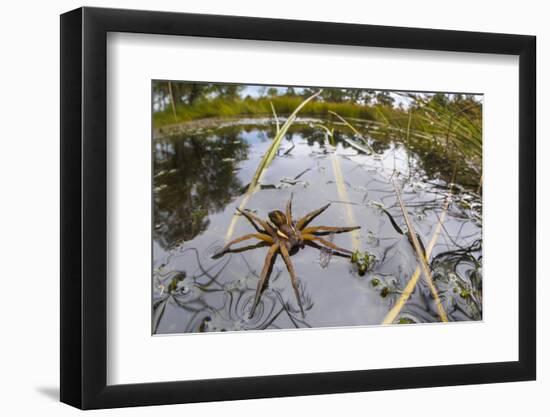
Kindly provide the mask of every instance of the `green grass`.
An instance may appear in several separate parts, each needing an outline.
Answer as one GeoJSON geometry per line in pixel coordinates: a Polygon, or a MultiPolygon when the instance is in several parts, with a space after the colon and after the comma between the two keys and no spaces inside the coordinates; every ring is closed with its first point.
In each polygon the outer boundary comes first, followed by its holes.
{"type": "Polygon", "coordinates": [[[410,111],[403,112],[393,108],[376,107],[376,119],[383,127],[387,127],[401,133],[401,136],[423,139],[436,139],[450,150],[457,151],[466,157],[482,159],[482,108],[480,103],[450,103],[444,105],[415,96],[413,106],[410,111]]]}
{"type": "MultiPolygon", "coordinates": [[[[153,113],[153,124],[156,128],[171,124],[184,122],[211,117],[256,116],[272,114],[271,102],[278,114],[284,116],[289,115],[303,102],[304,98],[299,96],[277,96],[272,98],[246,99],[230,101],[223,99],[202,100],[190,105],[176,104],[176,119],[169,106],[166,110],[153,113]]],[[[322,116],[328,116],[331,111],[346,117],[374,120],[376,115],[372,107],[349,103],[338,103],[318,101],[310,101],[301,111],[301,115],[322,116]]]]}

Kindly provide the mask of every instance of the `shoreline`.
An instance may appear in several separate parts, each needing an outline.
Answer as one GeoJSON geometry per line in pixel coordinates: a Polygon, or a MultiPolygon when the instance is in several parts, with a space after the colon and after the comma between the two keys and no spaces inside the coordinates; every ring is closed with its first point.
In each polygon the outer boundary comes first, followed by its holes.
{"type": "Polygon", "coordinates": [[[186,130],[203,129],[218,127],[222,122],[229,122],[241,120],[244,118],[249,119],[261,119],[272,118],[272,115],[266,114],[260,114],[258,115],[246,116],[242,115],[222,117],[215,116],[213,117],[209,117],[193,120],[174,123],[152,128],[153,139],[159,139],[181,133],[186,130]]]}

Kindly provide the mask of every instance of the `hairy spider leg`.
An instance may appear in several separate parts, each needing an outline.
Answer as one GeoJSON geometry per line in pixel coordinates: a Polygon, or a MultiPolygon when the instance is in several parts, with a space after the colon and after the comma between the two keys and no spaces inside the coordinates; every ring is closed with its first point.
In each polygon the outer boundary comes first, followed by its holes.
{"type": "Polygon", "coordinates": [[[275,242],[267,233],[250,233],[252,234],[247,234],[240,237],[234,239],[226,244],[222,249],[218,255],[222,255],[230,250],[230,247],[234,244],[247,240],[255,238],[262,241],[272,244],[275,242]]]}
{"type": "Polygon", "coordinates": [[[273,229],[270,225],[251,212],[247,210],[241,210],[237,207],[237,211],[247,218],[251,224],[255,227],[255,229],[261,233],[266,233],[266,232],[274,238],[276,237],[275,231],[273,229]],[[255,222],[257,222],[266,230],[261,230],[257,225],[255,222]]]}
{"type": "Polygon", "coordinates": [[[328,204],[322,207],[307,214],[297,221],[296,226],[297,230],[301,230],[304,228],[314,219],[326,210],[330,205],[330,203],[328,203],[328,204]]]}
{"type": "Polygon", "coordinates": [[[352,254],[353,252],[343,248],[341,248],[329,241],[318,236],[311,234],[302,234],[302,237],[304,241],[317,241],[321,243],[325,246],[334,249],[343,253],[352,254]]]}
{"type": "Polygon", "coordinates": [[[262,292],[262,290],[268,277],[268,274],[276,257],[277,252],[280,246],[277,242],[271,246],[266,256],[264,265],[261,273],[256,291],[253,305],[248,318],[252,318],[254,314],[262,292]]]}
{"type": "Polygon", "coordinates": [[[293,195],[292,192],[286,206],[286,210],[287,224],[290,226],[292,226],[292,201],[293,195]]]}
{"type": "MultiPolygon", "coordinates": [[[[313,241],[308,240],[304,240],[304,244],[307,246],[314,248],[318,250],[329,250],[329,249],[313,241]]],[[[350,259],[351,255],[352,254],[344,253],[340,252],[336,250],[332,250],[332,255],[350,259]]]]}
{"type": "Polygon", "coordinates": [[[223,252],[216,252],[212,257],[212,259],[217,259],[228,253],[234,254],[239,253],[245,252],[251,250],[265,247],[271,245],[271,243],[264,241],[262,241],[255,244],[240,247],[232,249],[228,249],[223,252]]]}
{"type": "Polygon", "coordinates": [[[307,234],[313,234],[317,236],[320,236],[333,234],[344,233],[359,229],[361,228],[361,226],[345,227],[341,227],[319,226],[315,226],[311,227],[308,227],[302,230],[302,233],[307,234]]]}
{"type": "Polygon", "coordinates": [[[290,256],[286,247],[283,243],[280,246],[280,251],[290,276],[291,281],[297,301],[303,318],[305,317],[303,308],[299,292],[297,279],[293,265],[291,261],[290,256]]]}

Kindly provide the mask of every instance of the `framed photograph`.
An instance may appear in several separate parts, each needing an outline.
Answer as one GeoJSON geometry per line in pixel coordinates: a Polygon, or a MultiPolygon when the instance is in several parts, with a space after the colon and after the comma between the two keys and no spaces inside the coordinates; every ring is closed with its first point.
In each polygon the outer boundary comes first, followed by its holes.
{"type": "Polygon", "coordinates": [[[227,16],[90,8],[81,8],[61,15],[61,401],[85,409],[533,380],[536,375],[535,37],[528,36],[227,16]]]}

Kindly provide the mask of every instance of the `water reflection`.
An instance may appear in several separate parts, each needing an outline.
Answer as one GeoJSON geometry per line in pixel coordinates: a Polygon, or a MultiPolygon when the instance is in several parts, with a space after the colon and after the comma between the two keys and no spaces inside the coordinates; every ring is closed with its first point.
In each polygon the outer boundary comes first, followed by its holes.
{"type": "Polygon", "coordinates": [[[246,159],[249,145],[243,139],[238,129],[225,129],[215,134],[203,132],[195,132],[186,136],[184,140],[177,138],[157,140],[154,147],[155,173],[154,204],[155,218],[154,239],[164,248],[170,248],[179,243],[191,240],[209,226],[208,215],[222,210],[240,191],[243,185],[235,174],[234,169],[235,163],[246,159]]]}

